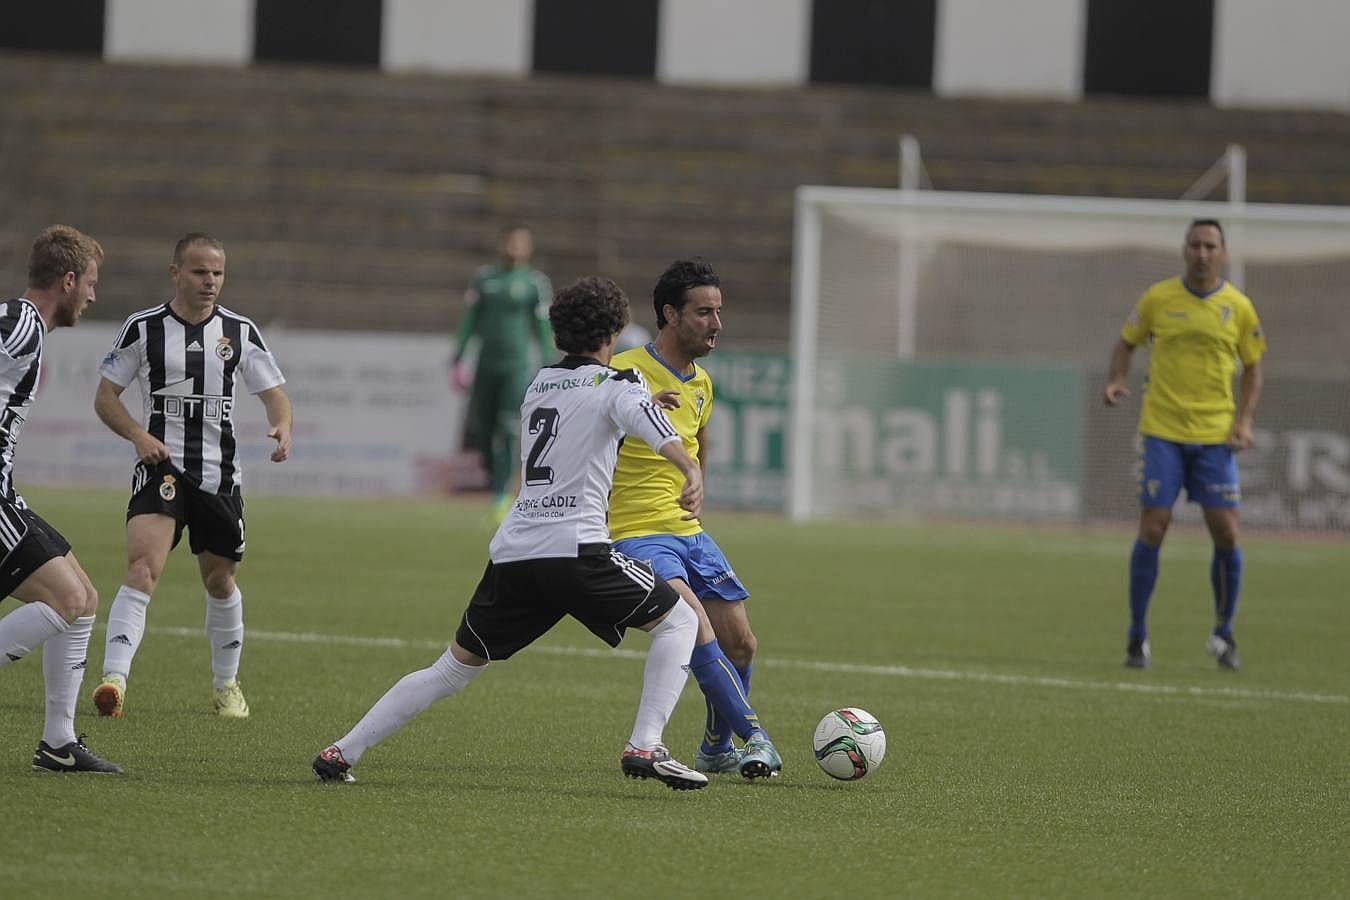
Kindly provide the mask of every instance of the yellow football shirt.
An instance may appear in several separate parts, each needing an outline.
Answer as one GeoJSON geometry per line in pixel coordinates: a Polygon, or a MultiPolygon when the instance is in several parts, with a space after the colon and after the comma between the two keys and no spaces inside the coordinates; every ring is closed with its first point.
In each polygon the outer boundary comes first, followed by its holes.
{"type": "MultiPolygon", "coordinates": [[[[703,530],[698,520],[682,520],[685,512],[677,503],[685,481],[679,470],[641,441],[629,438],[623,441],[618,456],[610,501],[609,528],[613,540],[652,534],[691,535],[703,530]]],[[[615,354],[610,364],[615,369],[636,369],[642,374],[653,394],[670,389],[678,391],[680,406],[664,411],[679,434],[686,451],[697,460],[699,453],[698,433],[709,421],[713,400],[712,381],[706,371],[695,363],[693,375],[684,376],[672,370],[648,345],[615,354]]]]}
{"type": "Polygon", "coordinates": [[[1140,433],[1182,443],[1217,444],[1226,442],[1231,433],[1235,408],[1233,386],[1237,358],[1246,366],[1258,362],[1266,351],[1266,342],[1254,307],[1249,298],[1225,281],[1216,290],[1202,297],[1191,292],[1179,276],[1152,285],[1144,292],[1121,332],[1121,338],[1132,347],[1150,339],[1150,358],[1139,426],[1140,433]]]}

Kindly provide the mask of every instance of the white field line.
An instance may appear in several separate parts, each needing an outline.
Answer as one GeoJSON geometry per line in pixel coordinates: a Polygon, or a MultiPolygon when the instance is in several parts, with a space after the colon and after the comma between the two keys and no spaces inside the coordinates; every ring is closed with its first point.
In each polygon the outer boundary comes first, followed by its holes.
{"type": "MultiPolygon", "coordinates": [[[[960,536],[929,532],[923,536],[924,545],[946,549],[956,548],[968,551],[990,549],[1007,552],[1011,547],[1018,554],[1062,556],[1066,554],[1128,560],[1134,536],[1107,541],[1061,536],[1049,532],[1035,540],[1019,540],[1015,542],[979,534],[960,536]]],[[[1299,546],[1292,539],[1289,543],[1265,542],[1253,549],[1244,549],[1245,558],[1251,566],[1266,563],[1284,565],[1328,562],[1328,553],[1319,553],[1318,549],[1299,546]]],[[[1201,542],[1172,540],[1163,545],[1160,558],[1164,565],[1169,561],[1209,561],[1214,553],[1212,545],[1201,542]]]]}
{"type": "MultiPolygon", "coordinates": [[[[960,681],[1016,686],[1024,686],[1216,699],[1333,704],[1350,704],[1350,695],[1183,686],[1139,682],[1099,682],[1040,676],[922,668],[897,665],[869,665],[769,658],[756,658],[756,665],[778,668],[925,680],[960,681]]],[[[248,630],[247,637],[253,640],[375,648],[444,650],[448,641],[384,637],[347,636],[307,632],[303,633],[248,630]]],[[[620,649],[543,646],[535,644],[527,652],[563,656],[641,660],[646,658],[646,652],[620,649]]],[[[203,638],[203,629],[153,626],[146,630],[151,633],[193,638],[203,638]]]]}

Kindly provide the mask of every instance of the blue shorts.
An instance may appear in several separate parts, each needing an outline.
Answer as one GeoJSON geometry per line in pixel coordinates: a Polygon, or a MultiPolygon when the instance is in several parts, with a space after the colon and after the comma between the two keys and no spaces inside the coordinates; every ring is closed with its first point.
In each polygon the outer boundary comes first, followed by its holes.
{"type": "Polygon", "coordinates": [[[627,556],[649,562],[657,575],[668,581],[675,578],[683,579],[691,588],[698,599],[715,598],[730,601],[739,601],[748,598],[748,592],[736,576],[725,556],[712,538],[703,532],[686,536],[655,534],[623,539],[615,542],[613,547],[627,556]]]}
{"type": "Polygon", "coordinates": [[[1140,502],[1143,507],[1172,507],[1184,485],[1189,502],[1199,503],[1203,508],[1237,508],[1240,504],[1240,489],[1235,451],[1226,444],[1204,444],[1180,443],[1145,435],[1141,455],[1140,502]]]}

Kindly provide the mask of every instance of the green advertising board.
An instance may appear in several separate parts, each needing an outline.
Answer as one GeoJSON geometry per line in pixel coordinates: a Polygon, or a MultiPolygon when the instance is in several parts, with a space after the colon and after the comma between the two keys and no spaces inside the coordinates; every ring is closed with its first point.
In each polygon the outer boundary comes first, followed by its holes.
{"type": "Polygon", "coordinates": [[[792,369],[787,354],[720,351],[699,361],[709,371],[714,383],[714,408],[708,431],[707,502],[712,505],[783,511],[787,471],[786,454],[792,369]]]}
{"type": "MultiPolygon", "coordinates": [[[[925,514],[958,516],[1072,519],[1080,514],[1082,374],[1072,367],[1002,366],[857,358],[820,365],[810,465],[812,509],[824,514],[925,514]]],[[[720,352],[706,361],[715,383],[715,408],[709,437],[709,501],[748,508],[783,509],[785,497],[791,362],[784,354],[720,352]]]]}

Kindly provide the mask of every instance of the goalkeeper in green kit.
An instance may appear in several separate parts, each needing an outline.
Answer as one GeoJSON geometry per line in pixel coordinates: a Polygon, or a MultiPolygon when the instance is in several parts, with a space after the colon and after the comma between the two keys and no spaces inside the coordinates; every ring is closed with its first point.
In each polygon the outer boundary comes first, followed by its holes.
{"type": "Polygon", "coordinates": [[[533,250],[530,230],[517,224],[502,229],[498,242],[499,262],[479,269],[465,296],[466,310],[457,334],[452,378],[457,389],[471,388],[465,426],[469,446],[479,451],[493,495],[493,518],[499,522],[510,508],[512,479],[518,467],[519,409],[523,394],[537,368],[552,351],[547,315],[552,289],[546,276],[529,266],[533,250]],[[471,374],[464,360],[465,350],[475,336],[479,339],[477,362],[471,374]],[[537,343],[537,357],[530,345],[537,343]]]}

